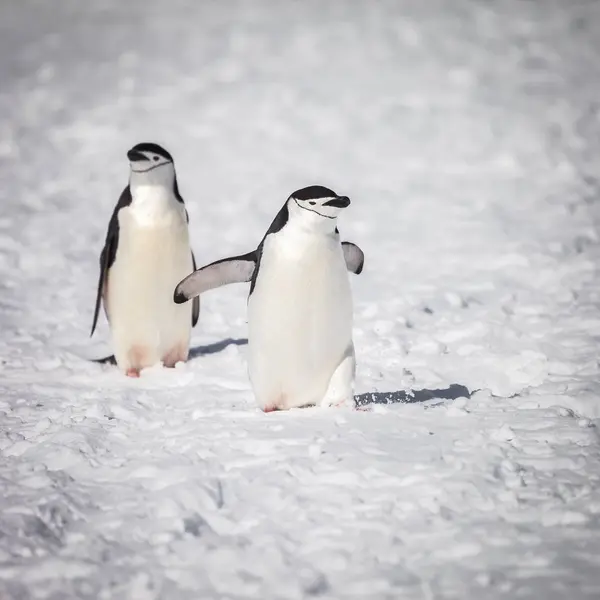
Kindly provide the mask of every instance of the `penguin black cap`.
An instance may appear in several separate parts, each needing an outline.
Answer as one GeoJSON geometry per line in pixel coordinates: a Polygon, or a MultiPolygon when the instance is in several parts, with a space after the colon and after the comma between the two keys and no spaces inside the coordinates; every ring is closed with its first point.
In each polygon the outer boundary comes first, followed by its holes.
{"type": "Polygon", "coordinates": [[[154,154],[166,159],[171,162],[173,162],[173,158],[169,152],[159,145],[154,143],[144,142],[146,143],[140,143],[136,145],[127,152],[128,159],[133,162],[136,161],[149,160],[149,158],[143,153],[146,152],[154,154]]]}
{"type": "Polygon", "coordinates": [[[332,190],[326,187],[318,185],[314,185],[304,188],[300,189],[294,192],[291,196],[299,200],[306,200],[323,198],[332,197],[337,197],[337,194],[332,190]]]}
{"type": "Polygon", "coordinates": [[[332,190],[326,187],[318,185],[313,185],[296,191],[290,197],[303,201],[307,201],[326,198],[333,198],[322,205],[343,208],[350,204],[350,199],[346,196],[339,196],[332,190]]]}

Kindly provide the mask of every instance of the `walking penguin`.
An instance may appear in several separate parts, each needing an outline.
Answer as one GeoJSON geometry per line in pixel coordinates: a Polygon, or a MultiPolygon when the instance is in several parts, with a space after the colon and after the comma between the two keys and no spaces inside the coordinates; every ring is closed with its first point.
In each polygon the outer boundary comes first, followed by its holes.
{"type": "Polygon", "coordinates": [[[173,158],[168,151],[155,143],[139,143],[126,153],[130,163],[130,178],[117,203],[109,222],[104,246],[100,256],[100,270],[91,336],[94,332],[102,302],[110,329],[117,366],[130,377],[139,377],[141,369],[160,363],[172,368],[177,362],[187,360],[192,327],[198,322],[200,303],[196,297],[191,305],[178,306],[172,301],[173,287],[196,266],[189,239],[188,227],[189,217],[178,188],[173,158]]]}
{"type": "Polygon", "coordinates": [[[356,244],[341,242],[336,218],[350,203],[350,199],[322,186],[311,186],[292,193],[275,218],[256,250],[244,255],[223,259],[200,268],[180,282],[174,293],[175,303],[183,303],[210,289],[237,282],[251,282],[248,303],[248,369],[252,387],[259,406],[266,412],[313,405],[334,406],[352,403],[355,372],[355,356],[352,338],[353,306],[348,271],[360,275],[364,262],[364,253],[356,244]]]}

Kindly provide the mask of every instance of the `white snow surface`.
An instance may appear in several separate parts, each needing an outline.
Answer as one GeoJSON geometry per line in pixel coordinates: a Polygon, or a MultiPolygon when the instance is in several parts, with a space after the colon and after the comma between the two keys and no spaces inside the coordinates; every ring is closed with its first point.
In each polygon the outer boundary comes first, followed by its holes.
{"type": "Polygon", "coordinates": [[[600,318],[599,182],[600,138],[600,4],[593,1],[454,0],[304,1],[19,0],[0,4],[0,599],[361,599],[600,598],[600,318]],[[157,141],[172,152],[191,220],[192,242],[199,264],[254,248],[289,192],[309,184],[324,184],[353,200],[339,221],[343,237],[361,245],[366,255],[365,272],[353,278],[358,402],[371,410],[307,409],[264,415],[254,403],[246,371],[246,286],[233,286],[205,294],[190,361],[176,370],[155,368],[130,381],[112,366],[90,360],[110,353],[106,324],[89,340],[100,251],[110,213],[127,179],[126,150],[140,141],[157,141]]]}

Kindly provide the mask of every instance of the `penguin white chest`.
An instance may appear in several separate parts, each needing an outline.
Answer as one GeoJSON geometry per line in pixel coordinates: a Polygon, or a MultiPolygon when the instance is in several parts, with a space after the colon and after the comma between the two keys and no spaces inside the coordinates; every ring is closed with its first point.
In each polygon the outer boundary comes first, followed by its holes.
{"type": "Polygon", "coordinates": [[[109,273],[106,294],[106,303],[117,363],[124,368],[141,368],[155,364],[162,360],[166,363],[187,358],[191,329],[191,305],[175,305],[172,298],[174,289],[178,281],[193,270],[193,266],[184,206],[178,206],[177,200],[165,193],[161,194],[149,188],[137,191],[133,203],[119,212],[119,244],[114,263],[109,273]]]}
{"type": "Polygon", "coordinates": [[[286,408],[320,403],[326,394],[332,376],[342,361],[352,353],[352,299],[349,279],[339,239],[336,235],[301,231],[283,231],[268,236],[265,240],[255,287],[249,299],[248,311],[249,339],[249,373],[257,400],[264,407],[286,408]]]}

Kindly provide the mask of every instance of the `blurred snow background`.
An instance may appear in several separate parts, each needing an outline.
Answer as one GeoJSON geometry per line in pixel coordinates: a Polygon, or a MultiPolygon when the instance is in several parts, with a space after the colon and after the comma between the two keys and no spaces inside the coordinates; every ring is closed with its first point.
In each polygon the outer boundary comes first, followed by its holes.
{"type": "Polygon", "coordinates": [[[599,597],[600,455],[597,430],[600,408],[598,284],[600,5],[592,1],[356,1],[107,1],[91,3],[22,0],[0,5],[0,595],[9,598],[564,598],[599,597]],[[110,353],[106,326],[89,342],[98,257],[111,209],[127,179],[126,150],[139,141],[158,141],[174,154],[180,186],[190,212],[193,246],[200,263],[253,248],[290,191],[320,183],[353,198],[339,229],[366,252],[365,272],[353,279],[358,402],[375,402],[372,412],[306,410],[265,416],[255,408],[245,370],[246,290],[242,285],[206,295],[191,362],[174,372],[155,368],[136,383],[87,358],[110,353]]]}

